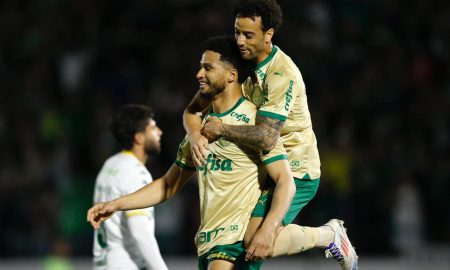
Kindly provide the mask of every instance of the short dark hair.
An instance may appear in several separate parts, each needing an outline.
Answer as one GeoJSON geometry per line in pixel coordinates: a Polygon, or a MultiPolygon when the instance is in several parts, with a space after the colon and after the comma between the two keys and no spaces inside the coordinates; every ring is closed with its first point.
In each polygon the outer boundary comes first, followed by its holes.
{"type": "Polygon", "coordinates": [[[110,129],[114,137],[120,145],[122,147],[127,150],[131,149],[134,143],[134,137],[137,132],[143,132],[148,124],[149,123],[149,119],[153,119],[154,115],[152,109],[149,107],[144,105],[130,104],[122,107],[111,117],[109,123],[110,129]]]}
{"type": "Polygon", "coordinates": [[[233,66],[238,72],[238,82],[243,83],[253,72],[254,64],[249,61],[244,60],[241,56],[240,52],[237,46],[235,38],[232,36],[217,36],[207,39],[204,43],[204,51],[209,50],[220,54],[219,60],[223,62],[227,62],[233,66]]]}
{"type": "Polygon", "coordinates": [[[282,23],[283,16],[280,5],[274,0],[236,0],[234,7],[234,16],[237,17],[251,18],[253,19],[258,16],[261,17],[262,23],[262,29],[264,32],[272,28],[276,31],[278,30],[282,23]]]}

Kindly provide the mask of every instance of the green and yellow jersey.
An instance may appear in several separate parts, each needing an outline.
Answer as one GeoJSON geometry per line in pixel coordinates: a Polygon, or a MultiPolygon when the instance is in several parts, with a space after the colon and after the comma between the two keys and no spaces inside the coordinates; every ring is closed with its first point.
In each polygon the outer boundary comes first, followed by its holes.
{"type": "MultiPolygon", "coordinates": [[[[262,156],[252,150],[243,148],[222,138],[210,144],[210,152],[207,158],[207,165],[197,168],[196,173],[199,185],[201,223],[195,240],[198,248],[198,256],[202,255],[215,246],[232,244],[238,241],[242,241],[252,212],[261,194],[261,189],[267,177],[267,171],[261,165],[288,158],[280,140],[275,148],[268,154],[262,156]]],[[[254,125],[257,110],[255,105],[241,97],[234,107],[226,112],[219,114],[213,113],[209,116],[218,116],[224,124],[236,125],[254,125]]],[[[178,149],[176,164],[185,169],[195,169],[191,157],[189,142],[186,136],[178,149]]]]}
{"type": "Polygon", "coordinates": [[[258,81],[254,81],[250,78],[243,83],[243,95],[257,106],[259,110],[258,114],[262,116],[278,119],[285,122],[280,134],[284,147],[288,154],[289,165],[295,178],[303,179],[315,179],[320,177],[320,160],[318,151],[316,138],[312,128],[312,124],[307,102],[307,98],[304,84],[301,73],[289,56],[288,56],[276,46],[274,46],[269,56],[261,63],[257,65],[255,72],[258,81]]]}

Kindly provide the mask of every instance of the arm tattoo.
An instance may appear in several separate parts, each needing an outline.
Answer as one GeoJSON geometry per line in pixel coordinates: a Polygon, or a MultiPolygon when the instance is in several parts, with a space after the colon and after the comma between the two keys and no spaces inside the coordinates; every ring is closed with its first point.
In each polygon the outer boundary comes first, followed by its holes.
{"type": "Polygon", "coordinates": [[[257,115],[256,120],[256,125],[245,126],[243,125],[229,125],[223,126],[222,136],[226,139],[230,141],[238,143],[249,148],[257,151],[260,150],[266,152],[272,150],[275,145],[280,134],[280,131],[285,122],[280,121],[280,120],[257,115]]]}

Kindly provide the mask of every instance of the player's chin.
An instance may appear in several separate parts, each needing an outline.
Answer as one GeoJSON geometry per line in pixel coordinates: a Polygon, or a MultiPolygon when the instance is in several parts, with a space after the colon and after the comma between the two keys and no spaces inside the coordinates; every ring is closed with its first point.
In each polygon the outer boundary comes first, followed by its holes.
{"type": "Polygon", "coordinates": [[[245,60],[251,60],[253,57],[251,53],[247,51],[243,51],[245,52],[241,52],[241,57],[245,60]]]}

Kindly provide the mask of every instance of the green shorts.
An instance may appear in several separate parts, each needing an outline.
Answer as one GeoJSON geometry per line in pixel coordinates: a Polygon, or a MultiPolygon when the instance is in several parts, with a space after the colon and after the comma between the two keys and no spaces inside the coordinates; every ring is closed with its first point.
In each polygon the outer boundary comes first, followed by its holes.
{"type": "Polygon", "coordinates": [[[263,262],[262,260],[258,261],[245,261],[246,250],[242,241],[240,241],[233,244],[227,245],[220,245],[216,246],[211,249],[206,253],[199,257],[198,270],[207,270],[210,262],[214,260],[225,260],[231,262],[235,264],[235,268],[241,270],[259,270],[263,262]]]}
{"type": "MultiPolygon", "coordinates": [[[[320,182],[320,178],[310,180],[294,178],[296,187],[296,192],[293,199],[289,209],[282,222],[284,226],[285,226],[291,223],[306,204],[307,204],[312,200],[316,193],[320,182]]],[[[269,212],[272,200],[274,188],[274,185],[270,185],[267,189],[263,191],[253,212],[252,213],[252,217],[265,217],[269,212]]]]}

